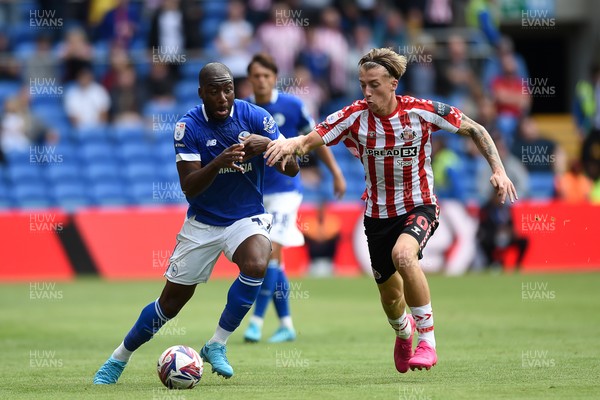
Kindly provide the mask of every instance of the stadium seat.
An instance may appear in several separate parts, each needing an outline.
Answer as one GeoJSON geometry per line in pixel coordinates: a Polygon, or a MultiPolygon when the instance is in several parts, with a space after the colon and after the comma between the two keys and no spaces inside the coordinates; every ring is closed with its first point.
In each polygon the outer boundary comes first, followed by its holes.
{"type": "Polygon", "coordinates": [[[13,186],[10,192],[15,205],[21,208],[46,208],[51,206],[52,202],[50,197],[47,193],[47,189],[42,182],[38,181],[39,182],[21,182],[13,186]]]}
{"type": "Polygon", "coordinates": [[[48,165],[43,167],[42,170],[43,175],[45,175],[48,180],[55,185],[59,183],[63,183],[77,181],[81,178],[81,172],[79,164],[71,162],[67,163],[60,163],[48,165]]]}
{"type": "Polygon", "coordinates": [[[94,143],[105,142],[109,141],[109,129],[104,125],[94,125],[92,126],[86,126],[77,128],[72,131],[73,139],[81,143],[94,143]]]}
{"type": "Polygon", "coordinates": [[[133,184],[129,186],[127,192],[129,196],[132,203],[140,205],[145,205],[160,204],[160,202],[157,198],[152,182],[139,182],[133,184]]]}
{"type": "Polygon", "coordinates": [[[117,142],[137,142],[141,141],[145,139],[145,128],[143,124],[135,125],[117,126],[110,130],[110,136],[117,142]]]}
{"type": "Polygon", "coordinates": [[[139,161],[146,160],[151,160],[153,157],[153,151],[152,147],[148,142],[144,141],[138,141],[136,142],[128,143],[124,143],[116,146],[116,152],[119,159],[125,162],[139,161]]]}
{"type": "Polygon", "coordinates": [[[87,206],[91,203],[88,194],[88,186],[80,182],[74,181],[76,182],[59,183],[54,186],[51,191],[54,203],[60,207],[67,211],[73,211],[79,208],[87,206]]]}
{"type": "Polygon", "coordinates": [[[123,185],[117,182],[101,182],[92,185],[89,192],[93,204],[95,205],[102,206],[125,205],[129,203],[123,185]]]}
{"type": "Polygon", "coordinates": [[[125,178],[129,180],[130,183],[141,182],[150,182],[158,180],[158,174],[155,162],[149,161],[141,161],[133,160],[128,162],[123,169],[123,174],[125,178]]]}
{"type": "Polygon", "coordinates": [[[39,165],[34,163],[18,163],[7,166],[9,167],[6,170],[6,177],[9,182],[13,184],[17,184],[21,182],[38,182],[43,180],[42,171],[39,165]]]}
{"type": "Polygon", "coordinates": [[[88,183],[90,184],[102,182],[113,182],[119,180],[121,175],[119,163],[118,165],[117,162],[109,160],[102,160],[102,161],[90,163],[83,168],[83,175],[88,183]]]}
{"type": "Polygon", "coordinates": [[[96,163],[107,160],[110,161],[115,159],[114,148],[110,143],[84,143],[79,147],[79,152],[80,160],[84,163],[88,164],[92,163],[96,163]]]}
{"type": "Polygon", "coordinates": [[[549,172],[530,172],[529,177],[529,189],[530,197],[536,199],[550,199],[554,197],[555,193],[555,177],[553,173],[549,172]]]}
{"type": "Polygon", "coordinates": [[[3,105],[6,99],[13,96],[17,94],[21,88],[21,84],[18,82],[4,81],[0,83],[0,103],[3,105]]]}

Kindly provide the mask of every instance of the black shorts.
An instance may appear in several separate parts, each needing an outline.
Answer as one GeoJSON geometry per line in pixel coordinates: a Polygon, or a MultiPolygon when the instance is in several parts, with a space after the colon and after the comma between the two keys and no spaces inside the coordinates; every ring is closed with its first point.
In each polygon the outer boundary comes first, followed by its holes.
{"type": "Polygon", "coordinates": [[[433,234],[439,223],[438,219],[439,209],[437,205],[425,205],[416,207],[406,214],[397,217],[381,219],[372,218],[367,216],[364,217],[365,234],[367,238],[371,264],[376,282],[380,284],[385,282],[396,272],[396,268],[392,259],[392,250],[397,240],[402,233],[408,234],[414,237],[418,242],[420,246],[418,258],[422,259],[422,251],[431,235],[433,234]]]}

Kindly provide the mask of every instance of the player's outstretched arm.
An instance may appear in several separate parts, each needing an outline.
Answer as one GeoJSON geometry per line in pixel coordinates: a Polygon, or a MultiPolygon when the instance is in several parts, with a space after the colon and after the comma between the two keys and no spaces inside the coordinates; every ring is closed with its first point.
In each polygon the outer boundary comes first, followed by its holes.
{"type": "MultiPolygon", "coordinates": [[[[317,132],[313,130],[308,135],[289,138],[282,140],[276,140],[269,143],[267,150],[264,156],[267,160],[267,165],[272,166],[287,155],[304,155],[320,146],[324,145],[323,139],[321,137],[317,132]]],[[[282,162],[284,168],[286,161],[285,158],[282,162]]]]}
{"type": "Polygon", "coordinates": [[[221,168],[232,168],[244,173],[243,168],[235,163],[243,161],[245,153],[243,152],[244,144],[234,144],[225,150],[211,161],[203,166],[200,161],[181,161],[177,163],[177,167],[180,179],[180,183],[182,190],[187,197],[194,197],[206,190],[212,183],[218,174],[221,168]]]}
{"type": "Polygon", "coordinates": [[[463,114],[461,120],[461,125],[457,133],[471,138],[487,161],[492,170],[492,174],[490,181],[500,198],[502,203],[504,203],[507,195],[512,203],[518,198],[516,190],[512,182],[507,175],[495,145],[490,135],[484,127],[463,114]]]}
{"type": "MultiPolygon", "coordinates": [[[[271,139],[260,135],[252,134],[242,138],[244,145],[244,151],[246,154],[243,161],[246,161],[256,156],[265,152],[269,143],[271,142],[271,139]]],[[[299,165],[293,156],[288,156],[283,164],[279,162],[274,166],[279,172],[291,177],[296,176],[299,171],[299,165]]]]}
{"type": "Polygon", "coordinates": [[[340,199],[344,196],[347,187],[345,179],[341,170],[330,149],[325,146],[321,146],[316,148],[315,153],[319,158],[326,166],[332,174],[333,178],[334,193],[337,198],[340,199]]]}

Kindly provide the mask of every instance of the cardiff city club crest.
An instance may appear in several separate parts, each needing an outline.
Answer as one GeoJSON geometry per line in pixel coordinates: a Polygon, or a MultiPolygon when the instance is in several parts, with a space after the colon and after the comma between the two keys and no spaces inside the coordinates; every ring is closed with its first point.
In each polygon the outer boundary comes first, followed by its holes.
{"type": "Polygon", "coordinates": [[[401,139],[407,141],[415,139],[416,135],[414,131],[415,130],[409,129],[411,128],[407,128],[403,131],[402,131],[400,135],[401,139]]]}

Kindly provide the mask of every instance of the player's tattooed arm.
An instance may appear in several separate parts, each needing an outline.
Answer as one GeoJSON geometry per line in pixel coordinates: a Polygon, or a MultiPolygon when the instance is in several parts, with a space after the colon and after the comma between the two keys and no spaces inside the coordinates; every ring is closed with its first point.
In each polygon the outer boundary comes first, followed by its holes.
{"type": "Polygon", "coordinates": [[[507,195],[513,203],[518,197],[514,185],[507,175],[501,160],[497,149],[490,135],[484,127],[463,114],[461,120],[461,125],[457,133],[471,138],[474,142],[490,166],[492,171],[490,182],[498,194],[503,204],[507,195]]]}
{"type": "Polygon", "coordinates": [[[492,138],[485,128],[464,114],[462,114],[461,125],[457,133],[471,138],[491,167],[492,171],[497,171],[504,170],[504,168],[497,150],[492,138]]]}

